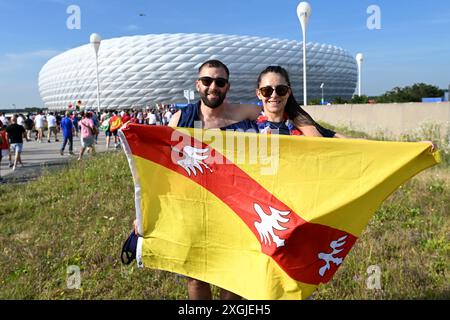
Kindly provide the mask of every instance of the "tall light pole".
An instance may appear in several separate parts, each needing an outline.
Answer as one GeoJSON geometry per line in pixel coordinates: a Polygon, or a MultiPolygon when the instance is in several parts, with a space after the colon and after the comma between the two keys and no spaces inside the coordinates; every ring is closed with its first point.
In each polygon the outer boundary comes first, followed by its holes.
{"type": "Polygon", "coordinates": [[[306,32],[309,18],[311,14],[311,7],[308,2],[300,2],[297,8],[297,14],[302,28],[303,38],[303,90],[304,102],[304,106],[307,106],[307,90],[306,67],[306,32]]]}
{"type": "Polygon", "coordinates": [[[321,87],[322,91],[321,105],[324,105],[324,83],[321,83],[320,89],[321,87]]]}
{"type": "Polygon", "coordinates": [[[97,99],[98,113],[100,113],[100,96],[99,81],[98,62],[98,51],[100,46],[101,40],[100,34],[94,33],[90,35],[90,42],[94,48],[96,61],[96,69],[97,89],[97,99]]]}
{"type": "Polygon", "coordinates": [[[362,62],[364,58],[363,54],[362,53],[358,53],[356,56],[356,59],[358,67],[358,96],[361,96],[361,72],[362,62]]]}

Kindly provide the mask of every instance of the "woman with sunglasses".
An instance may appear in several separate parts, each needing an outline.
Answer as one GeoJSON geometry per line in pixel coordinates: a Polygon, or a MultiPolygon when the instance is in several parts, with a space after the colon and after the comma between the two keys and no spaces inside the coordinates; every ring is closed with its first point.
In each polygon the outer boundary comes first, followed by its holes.
{"type": "Polygon", "coordinates": [[[317,124],[298,104],[293,95],[288,73],[285,69],[279,66],[270,66],[263,70],[260,74],[257,81],[257,85],[256,94],[263,104],[264,112],[256,121],[259,133],[269,133],[277,129],[279,134],[290,135],[317,135],[313,133],[316,129],[323,137],[334,137],[336,133],[317,124]],[[298,130],[293,122],[293,119],[304,119],[305,123],[303,124],[296,122],[298,130]],[[310,126],[312,122],[315,126],[310,126]]]}

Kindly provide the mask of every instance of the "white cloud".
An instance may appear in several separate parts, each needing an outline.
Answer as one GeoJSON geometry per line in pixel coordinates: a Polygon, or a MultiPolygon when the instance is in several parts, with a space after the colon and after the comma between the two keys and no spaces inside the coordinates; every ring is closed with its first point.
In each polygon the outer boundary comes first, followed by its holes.
{"type": "Polygon", "coordinates": [[[16,53],[5,53],[4,55],[7,59],[15,61],[22,61],[34,59],[36,58],[41,59],[48,59],[60,53],[60,51],[49,49],[43,49],[45,50],[40,50],[28,52],[16,53]]]}
{"type": "Polygon", "coordinates": [[[2,100],[0,103],[0,109],[6,109],[11,108],[14,103],[18,108],[32,107],[33,106],[42,107],[44,104],[40,97],[38,88],[37,81],[30,81],[22,81],[19,83],[10,83],[4,84],[0,83],[0,93],[2,100]]]}
{"type": "Polygon", "coordinates": [[[450,23],[450,14],[446,13],[447,14],[444,14],[439,13],[434,16],[427,19],[421,19],[417,22],[421,25],[433,25],[431,26],[446,24],[450,23]]]}
{"type": "Polygon", "coordinates": [[[50,49],[44,49],[40,50],[26,52],[14,53],[6,53],[0,56],[0,83],[3,81],[7,81],[13,75],[24,70],[31,70],[40,68],[45,62],[61,52],[56,50],[50,49]]]}
{"type": "Polygon", "coordinates": [[[431,19],[427,22],[432,25],[437,25],[446,24],[450,23],[450,17],[443,17],[441,18],[437,18],[431,19]]]}
{"type": "Polygon", "coordinates": [[[125,30],[128,31],[135,31],[140,29],[140,27],[136,25],[132,25],[134,24],[130,25],[129,25],[125,27],[125,30]]]}
{"type": "MultiPolygon", "coordinates": [[[[52,57],[60,53],[60,51],[49,49],[43,49],[45,50],[40,50],[25,52],[0,54],[0,86],[9,84],[8,85],[24,83],[34,83],[37,87],[37,80],[39,72],[43,65],[52,57]]],[[[6,92],[1,92],[2,96],[6,92]]]]}

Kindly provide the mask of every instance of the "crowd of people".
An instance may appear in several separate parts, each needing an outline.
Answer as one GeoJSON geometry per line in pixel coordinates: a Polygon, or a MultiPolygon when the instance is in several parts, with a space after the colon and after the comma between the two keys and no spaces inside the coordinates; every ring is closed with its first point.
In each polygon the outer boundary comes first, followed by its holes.
{"type": "MultiPolygon", "coordinates": [[[[9,167],[14,171],[18,168],[24,166],[22,159],[22,152],[24,148],[24,142],[49,143],[62,141],[59,152],[62,157],[67,146],[70,155],[75,156],[73,141],[73,137],[79,137],[80,145],[78,160],[81,160],[86,152],[95,153],[95,146],[98,142],[99,135],[104,134],[106,138],[106,151],[110,146],[112,136],[115,148],[120,148],[120,143],[116,131],[126,122],[151,125],[167,125],[176,111],[171,105],[162,107],[124,110],[120,111],[112,110],[106,110],[101,113],[86,108],[82,111],[68,109],[62,112],[45,111],[39,111],[35,113],[21,114],[14,114],[8,117],[4,113],[0,113],[0,166],[3,159],[7,158],[9,167]]],[[[0,184],[4,182],[0,170],[0,184]]]]}

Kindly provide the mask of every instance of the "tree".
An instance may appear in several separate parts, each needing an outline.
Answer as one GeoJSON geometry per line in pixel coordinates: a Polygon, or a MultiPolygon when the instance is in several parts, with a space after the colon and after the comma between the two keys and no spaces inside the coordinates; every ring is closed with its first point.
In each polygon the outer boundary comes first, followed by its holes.
{"type": "Polygon", "coordinates": [[[308,101],[308,105],[320,105],[321,103],[321,99],[319,98],[314,98],[316,99],[312,99],[308,101]]]}
{"type": "Polygon", "coordinates": [[[340,97],[336,97],[333,99],[333,103],[336,104],[344,104],[348,102],[344,99],[340,97]]]}
{"type": "Polygon", "coordinates": [[[359,95],[354,95],[350,101],[351,104],[367,104],[369,99],[368,96],[364,95],[358,96],[359,95]]]}
{"type": "Polygon", "coordinates": [[[399,87],[395,87],[378,98],[378,102],[382,103],[386,103],[399,102],[397,103],[406,102],[421,102],[422,97],[440,97],[444,96],[444,91],[435,86],[423,83],[419,83],[411,86],[407,86],[403,88],[399,87]]]}

